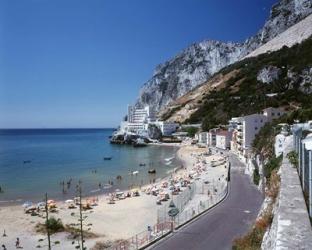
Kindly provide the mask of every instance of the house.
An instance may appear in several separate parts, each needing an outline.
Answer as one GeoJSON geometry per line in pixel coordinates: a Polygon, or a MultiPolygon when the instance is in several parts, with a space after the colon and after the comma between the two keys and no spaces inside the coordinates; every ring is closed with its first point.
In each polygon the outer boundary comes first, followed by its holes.
{"type": "Polygon", "coordinates": [[[208,146],[211,147],[215,147],[216,145],[216,135],[219,130],[219,128],[212,128],[214,129],[210,129],[208,133],[208,146]]]}
{"type": "Polygon", "coordinates": [[[200,132],[198,135],[198,142],[199,144],[208,145],[208,134],[210,133],[206,132],[200,132]]]}
{"type": "Polygon", "coordinates": [[[230,147],[231,136],[231,132],[230,132],[226,130],[221,130],[216,133],[216,147],[222,149],[229,149],[230,147]]]}

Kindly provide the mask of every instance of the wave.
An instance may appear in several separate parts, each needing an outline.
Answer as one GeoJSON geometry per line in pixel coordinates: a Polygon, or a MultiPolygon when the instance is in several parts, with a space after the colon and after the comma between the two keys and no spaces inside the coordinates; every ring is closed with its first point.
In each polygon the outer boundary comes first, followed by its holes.
{"type": "Polygon", "coordinates": [[[164,165],[168,165],[167,166],[172,164],[172,161],[168,161],[164,163],[166,164],[164,165]]]}
{"type": "Polygon", "coordinates": [[[102,190],[100,189],[94,189],[96,190],[91,190],[90,193],[100,192],[102,190]]]}
{"type": "Polygon", "coordinates": [[[165,161],[171,161],[176,157],[172,156],[174,157],[166,158],[165,157],[165,161]]]}

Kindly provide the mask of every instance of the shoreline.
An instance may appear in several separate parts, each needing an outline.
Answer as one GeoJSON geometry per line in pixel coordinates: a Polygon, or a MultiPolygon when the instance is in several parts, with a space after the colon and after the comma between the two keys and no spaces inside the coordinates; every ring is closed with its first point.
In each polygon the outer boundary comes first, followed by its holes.
{"type": "MultiPolygon", "coordinates": [[[[85,241],[89,249],[98,241],[105,242],[109,241],[114,242],[121,239],[126,240],[146,230],[148,225],[152,226],[158,223],[160,212],[170,204],[164,201],[161,206],[156,204],[158,197],[146,192],[154,187],[161,188],[163,182],[168,182],[173,179],[185,178],[190,173],[206,158],[208,168],[201,175],[201,180],[193,180],[200,186],[205,179],[213,182],[218,180],[224,172],[225,168],[213,168],[209,167],[210,161],[221,157],[216,155],[209,156],[203,155],[208,150],[191,145],[181,145],[174,155],[184,167],[174,168],[163,178],[159,178],[152,184],[143,185],[139,192],[141,196],[117,200],[114,205],[108,203],[108,195],[102,194],[98,196],[98,205],[91,210],[85,211],[88,215],[88,221],[93,225],[91,231],[99,236],[85,241]]],[[[0,243],[5,245],[14,247],[14,239],[20,238],[24,249],[32,249],[38,244],[37,240],[43,236],[35,232],[34,227],[39,222],[43,223],[43,219],[36,216],[31,216],[25,213],[21,205],[15,205],[13,206],[0,206],[0,233],[5,229],[8,237],[0,238],[0,243]],[[25,245],[32,246],[28,248],[25,245]]],[[[78,209],[68,209],[68,205],[63,201],[57,203],[58,213],[50,215],[62,219],[63,225],[70,225],[74,219],[70,213],[77,213],[78,209]]],[[[67,233],[63,232],[52,236],[54,240],[59,240],[63,243],[55,249],[64,249],[71,248],[71,241],[66,238],[67,233]]],[[[206,197],[204,193],[196,194],[184,209],[188,210],[200,199],[206,197]]],[[[93,196],[88,196],[83,198],[84,201],[88,198],[93,196]]],[[[175,199],[179,197],[175,196],[175,199]]]]}
{"type": "MultiPolygon", "coordinates": [[[[128,188],[122,188],[117,185],[113,185],[113,186],[109,188],[105,188],[97,190],[92,190],[88,191],[88,194],[83,195],[82,198],[85,199],[90,199],[95,197],[102,198],[108,197],[110,193],[114,193],[116,189],[118,189],[123,192],[126,192],[132,190],[128,188]],[[93,195],[90,193],[94,193],[93,195]],[[96,192],[91,192],[94,191],[96,192]]],[[[20,199],[12,200],[0,200],[0,208],[22,206],[24,202],[25,202],[32,199],[28,199],[18,198],[20,199]]],[[[182,160],[178,156],[179,149],[184,146],[180,143],[151,143],[147,146],[171,147],[174,147],[178,149],[175,153],[175,157],[178,161],[178,167],[181,161],[182,160]]],[[[163,181],[169,177],[172,173],[177,167],[177,166],[172,168],[166,172],[165,176],[157,178],[154,183],[145,184],[140,187],[136,187],[140,189],[145,188],[150,185],[152,184],[156,184],[159,182],[163,181]]],[[[69,197],[65,197],[61,198],[52,196],[54,197],[49,197],[54,200],[58,203],[63,203],[67,200],[71,198],[69,197]]],[[[38,203],[42,201],[43,200],[39,200],[33,199],[35,201],[32,203],[38,203]]],[[[103,185],[108,185],[108,183],[104,183],[103,185]]],[[[117,180],[113,179],[115,183],[117,180]]],[[[135,187],[132,188],[133,190],[135,187]]],[[[75,197],[70,197],[73,198],[75,197]]]]}

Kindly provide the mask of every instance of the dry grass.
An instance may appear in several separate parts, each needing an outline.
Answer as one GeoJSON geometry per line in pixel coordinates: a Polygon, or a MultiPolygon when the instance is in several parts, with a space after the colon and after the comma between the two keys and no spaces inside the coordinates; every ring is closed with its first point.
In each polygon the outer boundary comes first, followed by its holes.
{"type": "Polygon", "coordinates": [[[241,237],[237,238],[233,241],[233,245],[232,249],[235,250],[256,250],[261,249],[262,240],[265,233],[268,227],[271,225],[273,217],[272,212],[272,206],[269,206],[262,216],[258,219],[256,221],[252,229],[245,235],[241,237]]]}
{"type": "Polygon", "coordinates": [[[123,246],[125,248],[119,248],[122,249],[128,249],[126,248],[130,245],[128,241],[120,239],[119,240],[111,241],[100,241],[96,242],[96,244],[90,249],[93,250],[103,250],[110,249],[110,248],[119,244],[123,246]]]}
{"type": "Polygon", "coordinates": [[[271,198],[272,198],[273,202],[271,203],[275,203],[275,201],[279,193],[280,185],[280,177],[277,173],[278,170],[273,170],[271,174],[270,179],[268,184],[268,188],[267,195],[268,196],[271,198]]]}

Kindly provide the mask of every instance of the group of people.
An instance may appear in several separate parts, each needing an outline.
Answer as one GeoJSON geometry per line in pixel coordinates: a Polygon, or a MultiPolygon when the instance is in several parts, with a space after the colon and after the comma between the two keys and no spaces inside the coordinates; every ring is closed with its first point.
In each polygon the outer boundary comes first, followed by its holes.
{"type": "MultiPolygon", "coordinates": [[[[23,248],[20,243],[20,240],[17,236],[15,244],[16,248],[16,249],[20,249],[23,248]]],[[[3,244],[2,245],[2,250],[7,250],[6,246],[3,244]]],[[[4,229],[3,236],[3,237],[7,237],[6,232],[4,229]]]]}

